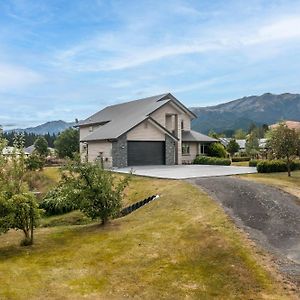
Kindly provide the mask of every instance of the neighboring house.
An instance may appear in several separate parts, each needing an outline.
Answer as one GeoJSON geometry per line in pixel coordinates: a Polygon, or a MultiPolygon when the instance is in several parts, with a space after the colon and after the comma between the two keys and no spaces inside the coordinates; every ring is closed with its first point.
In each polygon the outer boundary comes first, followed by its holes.
{"type": "Polygon", "coordinates": [[[120,104],[109,106],[76,125],[80,130],[80,146],[81,156],[91,162],[98,160],[103,160],[105,167],[120,167],[140,165],[170,165],[186,163],[191,163],[197,154],[205,154],[208,144],[219,141],[195,131],[191,130],[191,120],[197,116],[172,95],[168,94],[159,95],[120,104]]]}
{"type": "MultiPolygon", "coordinates": [[[[24,147],[24,151],[28,153],[28,154],[32,154],[35,150],[35,148],[34,144],[32,145],[25,148],[24,147]]],[[[48,151],[50,156],[54,156],[55,154],[55,149],[50,147],[48,147],[48,151]]]]}
{"type": "MultiPolygon", "coordinates": [[[[19,155],[20,153],[18,151],[14,152],[15,150],[15,148],[13,147],[8,146],[6,147],[2,150],[2,155],[7,156],[11,156],[15,154],[19,155]]],[[[24,150],[25,157],[26,156],[27,156],[31,153],[28,153],[28,152],[24,150]]]]}
{"type": "MultiPolygon", "coordinates": [[[[236,141],[239,146],[239,152],[245,152],[246,150],[246,139],[236,139],[236,141]]],[[[260,139],[259,140],[259,147],[261,150],[265,150],[266,148],[266,143],[267,139],[263,138],[262,138],[260,139]]],[[[232,138],[219,138],[220,142],[226,147],[228,146],[228,144],[232,138]]]]}

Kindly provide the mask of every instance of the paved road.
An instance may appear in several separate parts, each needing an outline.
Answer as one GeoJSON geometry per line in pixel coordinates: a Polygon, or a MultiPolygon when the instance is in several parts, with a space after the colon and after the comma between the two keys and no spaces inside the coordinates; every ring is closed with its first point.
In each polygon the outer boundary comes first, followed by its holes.
{"type": "Polygon", "coordinates": [[[124,173],[128,173],[133,171],[133,174],[143,176],[159,178],[174,179],[183,179],[205,177],[210,177],[223,176],[243,174],[256,173],[256,168],[250,167],[229,166],[203,165],[162,165],[158,166],[136,166],[132,167],[120,168],[113,171],[124,173]]]}
{"type": "Polygon", "coordinates": [[[300,281],[300,203],[298,198],[273,187],[253,182],[231,177],[220,177],[216,178],[206,178],[192,179],[191,181],[205,190],[215,199],[221,203],[227,213],[234,219],[236,223],[247,231],[254,240],[277,257],[281,270],[291,275],[299,285],[300,281]]]}

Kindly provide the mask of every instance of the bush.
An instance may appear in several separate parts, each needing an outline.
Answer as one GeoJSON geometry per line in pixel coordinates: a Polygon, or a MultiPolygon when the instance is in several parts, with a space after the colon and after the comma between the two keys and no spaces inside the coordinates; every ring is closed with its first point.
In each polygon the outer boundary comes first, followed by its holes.
{"type": "MultiPolygon", "coordinates": [[[[40,208],[44,209],[46,211],[46,215],[50,216],[51,215],[58,215],[62,214],[78,209],[77,204],[76,206],[76,201],[72,201],[71,197],[69,197],[65,187],[60,185],[55,188],[49,191],[43,200],[40,204],[40,208]]],[[[73,191],[72,195],[75,192],[73,191]]]]}
{"type": "Polygon", "coordinates": [[[260,161],[261,160],[251,159],[249,162],[249,167],[257,167],[257,165],[260,161]]]}
{"type": "Polygon", "coordinates": [[[40,170],[42,170],[45,164],[45,159],[42,157],[34,153],[27,158],[25,162],[26,164],[26,168],[31,171],[40,170]]]}
{"type": "MultiPolygon", "coordinates": [[[[263,173],[282,172],[286,172],[287,170],[287,165],[285,161],[283,160],[263,160],[265,161],[260,161],[257,165],[257,170],[259,173],[263,173]]],[[[300,162],[298,161],[293,161],[291,164],[291,171],[298,170],[300,170],[300,162]]]]}
{"type": "Polygon", "coordinates": [[[220,143],[213,143],[209,145],[208,150],[208,154],[210,157],[225,158],[226,158],[228,154],[224,146],[220,143]]]}
{"type": "Polygon", "coordinates": [[[231,160],[227,158],[210,157],[204,156],[197,156],[194,161],[193,163],[195,164],[208,165],[231,165],[231,160]]]}
{"type": "Polygon", "coordinates": [[[249,161],[250,159],[250,157],[232,157],[232,162],[240,162],[249,161]]]}

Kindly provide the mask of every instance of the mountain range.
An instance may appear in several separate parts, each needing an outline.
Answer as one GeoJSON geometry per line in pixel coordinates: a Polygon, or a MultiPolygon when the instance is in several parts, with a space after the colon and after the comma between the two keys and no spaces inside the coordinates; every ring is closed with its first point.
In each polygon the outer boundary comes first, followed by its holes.
{"type": "Polygon", "coordinates": [[[50,121],[35,127],[31,127],[23,129],[20,128],[6,131],[7,132],[12,132],[12,131],[16,132],[20,132],[33,133],[37,135],[51,134],[57,134],[63,131],[68,128],[69,128],[76,124],[73,122],[67,122],[60,120],[56,121],[50,121]]]}
{"type": "MultiPolygon", "coordinates": [[[[213,106],[201,107],[195,107],[189,108],[199,117],[192,121],[192,129],[207,134],[211,129],[219,133],[224,132],[231,132],[239,128],[247,130],[251,124],[255,123],[256,125],[273,124],[281,120],[289,120],[300,121],[300,94],[294,94],[286,93],[278,95],[267,93],[260,96],[253,96],[245,97],[225,103],[213,106]]],[[[14,129],[14,131],[41,134],[56,134],[74,125],[75,123],[60,120],[58,121],[51,121],[41,125],[24,129],[14,129]]]]}
{"type": "Polygon", "coordinates": [[[253,96],[245,97],[232,101],[214,106],[202,107],[195,107],[189,108],[199,117],[192,121],[192,128],[197,131],[208,133],[211,129],[219,133],[233,131],[240,128],[247,130],[251,124],[261,125],[266,124],[270,125],[282,120],[289,120],[300,121],[300,94],[294,94],[286,93],[277,95],[269,93],[266,93],[260,96],[253,96]]]}

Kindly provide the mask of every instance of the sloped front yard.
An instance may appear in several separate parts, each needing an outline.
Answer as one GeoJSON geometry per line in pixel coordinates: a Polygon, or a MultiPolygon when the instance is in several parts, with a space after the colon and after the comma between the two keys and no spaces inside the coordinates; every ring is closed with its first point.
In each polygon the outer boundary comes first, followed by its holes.
{"type": "Polygon", "coordinates": [[[185,298],[202,299],[290,299],[291,295],[283,289],[283,284],[276,279],[274,270],[266,265],[262,255],[249,245],[247,240],[242,233],[238,231],[219,206],[204,193],[186,182],[139,178],[135,177],[127,193],[126,203],[131,203],[157,192],[161,197],[126,217],[112,221],[106,228],[95,224],[76,226],[65,226],[37,229],[36,244],[32,247],[24,248],[18,246],[20,233],[12,232],[0,237],[0,299],[120,299],[136,297],[138,299],[181,299],[185,298]]]}

